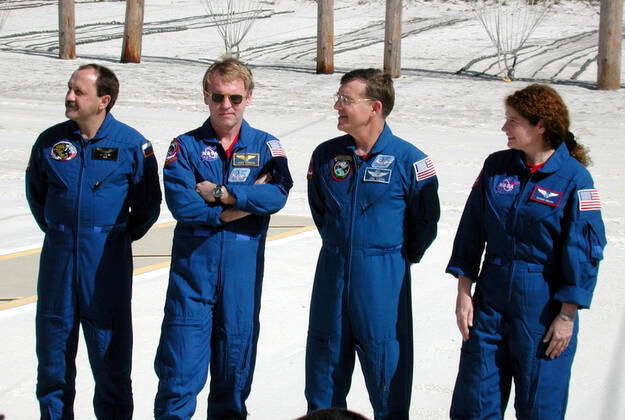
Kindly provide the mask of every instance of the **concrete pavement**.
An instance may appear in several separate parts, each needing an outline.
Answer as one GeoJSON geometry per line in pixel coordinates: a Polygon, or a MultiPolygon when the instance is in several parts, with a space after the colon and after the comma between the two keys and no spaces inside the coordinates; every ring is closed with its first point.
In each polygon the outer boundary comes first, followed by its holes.
{"type": "MultiPolygon", "coordinates": [[[[0,311],[35,301],[36,297],[37,275],[41,248],[28,250],[0,256],[0,272],[5,273],[0,284],[0,311]]],[[[135,275],[169,266],[172,240],[175,222],[171,221],[154,225],[142,239],[133,244],[134,270],[135,275]]],[[[274,215],[271,219],[268,235],[269,241],[302,232],[315,229],[313,222],[310,217],[296,216],[274,215]]]]}

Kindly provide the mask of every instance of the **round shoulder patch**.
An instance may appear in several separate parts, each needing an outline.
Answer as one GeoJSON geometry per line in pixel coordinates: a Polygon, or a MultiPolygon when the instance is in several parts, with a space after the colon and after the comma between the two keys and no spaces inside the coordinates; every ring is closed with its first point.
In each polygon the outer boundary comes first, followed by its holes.
{"type": "Polygon", "coordinates": [[[52,159],[60,161],[67,161],[73,159],[77,154],[77,150],[75,146],[71,142],[67,141],[60,141],[53,145],[50,151],[50,155],[52,159]]]}
{"type": "Polygon", "coordinates": [[[334,162],[331,169],[331,175],[334,180],[338,181],[342,181],[346,179],[351,173],[351,156],[337,156],[334,158],[334,162]]]}
{"type": "Polygon", "coordinates": [[[165,161],[165,165],[169,165],[175,162],[178,158],[178,154],[180,149],[180,145],[178,139],[176,139],[176,138],[172,140],[168,149],[165,161]]]}

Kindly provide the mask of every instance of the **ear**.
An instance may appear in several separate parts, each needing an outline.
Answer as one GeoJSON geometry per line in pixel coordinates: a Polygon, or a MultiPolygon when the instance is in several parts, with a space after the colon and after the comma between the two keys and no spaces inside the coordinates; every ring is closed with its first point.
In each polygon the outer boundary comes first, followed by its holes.
{"type": "Polygon", "coordinates": [[[205,89],[203,92],[204,103],[207,105],[211,104],[210,103],[210,96],[205,89]]]}
{"type": "Polygon", "coordinates": [[[253,92],[249,92],[248,94],[247,92],[246,102],[246,106],[251,105],[253,101],[253,92]]]}
{"type": "Polygon", "coordinates": [[[545,128],[543,123],[542,120],[539,120],[536,126],[537,130],[538,130],[539,134],[544,135],[545,131],[545,128]]]}
{"type": "Polygon", "coordinates": [[[106,109],[109,104],[111,100],[111,96],[109,95],[102,95],[104,96],[100,97],[100,102],[98,106],[98,109],[101,111],[107,110],[106,109]]]}
{"type": "Polygon", "coordinates": [[[377,100],[373,102],[372,107],[373,111],[378,114],[382,115],[382,110],[383,106],[381,101],[377,100]]]}

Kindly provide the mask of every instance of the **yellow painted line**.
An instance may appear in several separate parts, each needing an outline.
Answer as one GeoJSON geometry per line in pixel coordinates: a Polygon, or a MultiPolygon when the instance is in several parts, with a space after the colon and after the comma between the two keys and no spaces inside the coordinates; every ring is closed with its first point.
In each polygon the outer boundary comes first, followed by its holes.
{"type": "MultiPolygon", "coordinates": [[[[3,261],[16,258],[39,253],[42,248],[36,248],[8,254],[0,255],[0,261],[3,261]]],[[[176,221],[169,221],[171,222],[166,222],[158,224],[153,225],[150,229],[159,229],[175,225],[176,221]]]]}
{"type": "Polygon", "coordinates": [[[0,261],[3,261],[11,259],[20,257],[39,253],[41,250],[41,248],[37,248],[35,249],[31,249],[23,251],[10,254],[1,255],[0,257],[0,261]]]}
{"type": "Polygon", "coordinates": [[[155,264],[149,265],[139,268],[135,269],[133,272],[133,276],[139,275],[148,272],[156,270],[170,266],[170,261],[165,261],[167,262],[163,262],[155,264]]]}
{"type": "Polygon", "coordinates": [[[310,231],[314,230],[317,228],[313,225],[309,226],[307,226],[297,229],[295,229],[285,232],[269,236],[266,240],[271,241],[281,239],[291,236],[310,231]]]}
{"type": "Polygon", "coordinates": [[[18,299],[5,303],[1,303],[0,306],[0,311],[17,307],[31,303],[36,301],[37,300],[37,296],[29,296],[31,297],[27,297],[18,299]]]}
{"type": "Polygon", "coordinates": [[[171,222],[165,222],[158,224],[153,225],[150,229],[159,229],[167,227],[173,226],[178,222],[174,221],[169,221],[171,222]]]}
{"type": "MultiPolygon", "coordinates": [[[[316,229],[315,225],[312,225],[269,236],[268,235],[267,241],[273,241],[306,232],[316,229]]],[[[24,298],[18,299],[2,304],[0,304],[0,311],[24,305],[33,302],[37,300],[37,296],[32,296],[24,298]]],[[[133,276],[142,274],[170,266],[170,261],[169,261],[159,263],[146,266],[133,270],[133,276]]],[[[24,251],[30,254],[41,251],[41,249],[24,251]]],[[[16,254],[8,254],[12,256],[16,254]]]]}

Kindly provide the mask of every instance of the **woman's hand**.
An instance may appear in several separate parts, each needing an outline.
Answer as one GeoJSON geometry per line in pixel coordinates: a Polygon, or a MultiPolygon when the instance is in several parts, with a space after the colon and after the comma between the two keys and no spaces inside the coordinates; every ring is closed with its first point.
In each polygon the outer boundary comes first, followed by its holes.
{"type": "Polygon", "coordinates": [[[573,334],[574,322],[576,315],[577,305],[569,303],[563,303],[561,311],[554,319],[543,340],[544,343],[549,343],[545,353],[550,359],[554,359],[559,356],[565,351],[569,344],[573,334]]]}
{"type": "Polygon", "coordinates": [[[462,275],[458,277],[458,292],[456,302],[456,307],[455,312],[457,325],[462,335],[464,341],[468,340],[470,336],[469,328],[473,326],[473,302],[471,294],[471,290],[472,282],[470,278],[462,275]]]}

